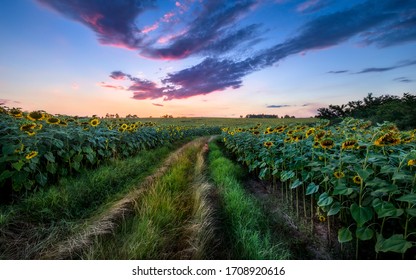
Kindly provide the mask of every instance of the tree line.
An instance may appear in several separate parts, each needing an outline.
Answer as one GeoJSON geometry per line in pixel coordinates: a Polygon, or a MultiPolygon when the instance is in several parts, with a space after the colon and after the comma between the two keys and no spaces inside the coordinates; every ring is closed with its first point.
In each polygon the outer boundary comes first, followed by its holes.
{"type": "Polygon", "coordinates": [[[409,93],[404,93],[402,97],[391,95],[383,95],[376,97],[370,92],[363,100],[351,101],[346,104],[338,105],[331,105],[327,108],[319,108],[316,117],[321,118],[328,119],[336,122],[346,117],[351,117],[369,120],[375,123],[381,123],[384,121],[394,122],[400,129],[411,129],[416,128],[416,96],[409,93]]]}

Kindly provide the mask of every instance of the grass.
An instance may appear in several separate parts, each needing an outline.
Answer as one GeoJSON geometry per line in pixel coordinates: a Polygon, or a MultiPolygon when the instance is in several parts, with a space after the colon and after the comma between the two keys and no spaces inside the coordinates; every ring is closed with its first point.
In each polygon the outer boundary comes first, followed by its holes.
{"type": "Polygon", "coordinates": [[[209,171],[214,184],[218,186],[219,191],[222,202],[224,219],[224,229],[228,238],[228,245],[231,250],[230,258],[235,259],[253,259],[257,260],[266,259],[290,259],[290,253],[289,249],[285,242],[280,242],[274,232],[271,232],[267,217],[257,200],[245,191],[241,183],[243,172],[242,168],[235,164],[224,156],[217,144],[213,143],[210,144],[209,163],[209,171]]]}
{"type": "Polygon", "coordinates": [[[0,259],[25,259],[35,257],[42,249],[42,244],[46,246],[55,239],[61,239],[72,231],[76,225],[94,213],[106,211],[107,205],[112,201],[119,199],[135,187],[147,176],[153,173],[167,156],[182,143],[177,143],[150,150],[141,152],[138,156],[119,161],[115,161],[93,170],[85,170],[79,177],[67,178],[60,181],[58,185],[43,189],[25,198],[16,204],[3,207],[0,211],[0,259]]]}
{"type": "Polygon", "coordinates": [[[204,189],[196,187],[196,182],[200,179],[201,171],[201,164],[197,162],[200,157],[199,153],[205,140],[201,139],[183,151],[172,164],[164,176],[155,181],[153,185],[136,203],[134,216],[126,219],[113,235],[100,237],[82,257],[89,259],[186,259],[202,257],[203,253],[196,248],[203,248],[205,243],[210,239],[208,234],[202,234],[200,230],[207,227],[203,220],[207,215],[207,209],[202,204],[204,189]]]}

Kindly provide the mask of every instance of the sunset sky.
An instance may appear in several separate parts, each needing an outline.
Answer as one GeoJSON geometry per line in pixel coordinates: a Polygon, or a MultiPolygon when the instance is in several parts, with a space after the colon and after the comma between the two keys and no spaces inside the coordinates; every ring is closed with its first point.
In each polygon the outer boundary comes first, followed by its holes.
{"type": "Polygon", "coordinates": [[[366,1],[344,0],[249,0],[243,1],[187,0],[171,1],[127,0],[2,0],[0,6],[0,102],[9,107],[18,107],[29,111],[41,109],[50,113],[74,115],[136,114],[140,117],[169,115],[192,117],[238,117],[242,115],[259,113],[307,117],[316,115],[316,108],[362,99],[371,92],[376,96],[387,94],[402,96],[404,92],[415,93],[416,79],[416,0],[374,0],[366,1]]]}

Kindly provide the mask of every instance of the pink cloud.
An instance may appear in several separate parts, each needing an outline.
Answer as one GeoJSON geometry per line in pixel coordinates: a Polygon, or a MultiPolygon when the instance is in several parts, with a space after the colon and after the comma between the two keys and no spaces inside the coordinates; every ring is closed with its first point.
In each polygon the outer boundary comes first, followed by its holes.
{"type": "Polygon", "coordinates": [[[119,86],[107,84],[105,82],[101,82],[97,84],[99,86],[104,88],[108,88],[118,90],[122,90],[126,89],[122,86],[119,86]]]}
{"type": "Polygon", "coordinates": [[[159,23],[157,22],[153,24],[154,25],[144,27],[141,31],[142,33],[146,34],[157,29],[158,29],[159,25],[159,23]]]}

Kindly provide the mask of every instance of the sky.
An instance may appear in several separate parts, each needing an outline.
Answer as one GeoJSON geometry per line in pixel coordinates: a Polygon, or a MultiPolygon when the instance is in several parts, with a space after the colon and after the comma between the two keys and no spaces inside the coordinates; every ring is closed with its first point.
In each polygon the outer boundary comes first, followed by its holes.
{"type": "Polygon", "coordinates": [[[339,105],[355,100],[361,100],[369,93],[378,96],[387,94],[400,96],[404,93],[415,94],[416,78],[416,0],[252,0],[230,1],[202,0],[157,1],[145,0],[2,0],[0,6],[0,102],[11,108],[18,107],[27,111],[44,110],[50,113],[83,116],[114,114],[120,115],[135,114],[141,117],[159,117],[167,114],[176,117],[238,117],[250,114],[270,114],[303,117],[316,116],[318,108],[326,107],[330,104],[339,105]]]}

